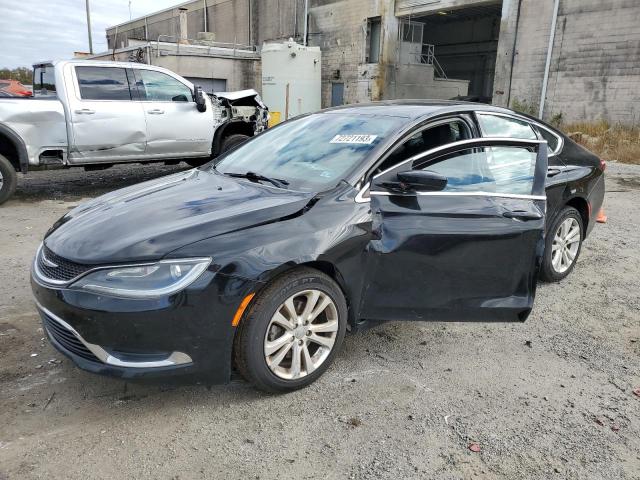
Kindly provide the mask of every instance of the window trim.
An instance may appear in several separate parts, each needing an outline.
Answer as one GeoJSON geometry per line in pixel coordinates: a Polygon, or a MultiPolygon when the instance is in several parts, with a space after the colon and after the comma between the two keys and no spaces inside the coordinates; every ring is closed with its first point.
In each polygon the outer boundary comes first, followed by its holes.
{"type": "MultiPolygon", "coordinates": [[[[435,148],[414,156],[394,166],[387,169],[372,177],[371,184],[377,178],[410,162],[413,164],[416,160],[442,152],[448,153],[449,149],[452,153],[469,145],[489,147],[502,145],[507,146],[513,145],[517,147],[526,144],[532,147],[537,147],[546,142],[539,139],[518,139],[507,137],[484,137],[482,138],[474,138],[452,143],[435,148]]],[[[463,192],[408,192],[405,196],[421,196],[425,195],[438,196],[480,196],[510,198],[520,198],[538,200],[546,200],[546,195],[528,195],[492,192],[463,192]]],[[[383,195],[387,196],[398,195],[398,193],[383,191],[373,191],[369,190],[369,195],[383,195]]],[[[370,184],[366,184],[356,197],[363,200],[364,190],[370,184]]],[[[534,189],[536,184],[534,179],[534,189]]],[[[538,167],[536,164],[536,171],[538,167]]]]}
{"type": "Polygon", "coordinates": [[[74,90],[78,101],[83,102],[131,102],[135,101],[133,92],[126,70],[128,68],[118,65],[96,65],[89,64],[85,65],[72,65],[73,75],[75,86],[74,90]],[[118,68],[124,71],[130,95],[130,100],[116,99],[90,99],[82,98],[80,83],[77,71],[77,68],[88,68],[86,67],[95,68],[118,68]]]}
{"type": "Polygon", "coordinates": [[[375,16],[366,18],[365,43],[365,54],[364,63],[374,65],[379,64],[382,56],[383,34],[383,25],[381,16],[375,16]],[[376,62],[371,62],[372,26],[373,23],[377,23],[379,26],[378,53],[378,58],[376,62]]]}
{"type": "MultiPolygon", "coordinates": [[[[368,170],[361,180],[361,181],[374,177],[371,177],[376,168],[386,160],[393,152],[397,148],[416,134],[425,130],[445,124],[457,120],[466,125],[471,138],[468,140],[477,139],[474,126],[468,119],[463,116],[464,112],[460,113],[453,113],[446,116],[433,119],[429,119],[426,123],[420,124],[409,130],[403,134],[381,155],[378,158],[368,170]]],[[[446,145],[451,145],[451,143],[446,145]]]]}
{"type": "Polygon", "coordinates": [[[496,112],[485,110],[476,110],[472,112],[475,114],[477,123],[480,130],[480,133],[483,138],[489,138],[486,134],[481,124],[476,117],[479,115],[491,115],[505,117],[525,122],[530,125],[537,137],[540,136],[533,126],[544,129],[558,139],[558,145],[554,151],[548,153],[548,158],[559,154],[562,150],[564,146],[564,140],[561,136],[554,132],[544,125],[528,118],[514,113],[496,112]]]}

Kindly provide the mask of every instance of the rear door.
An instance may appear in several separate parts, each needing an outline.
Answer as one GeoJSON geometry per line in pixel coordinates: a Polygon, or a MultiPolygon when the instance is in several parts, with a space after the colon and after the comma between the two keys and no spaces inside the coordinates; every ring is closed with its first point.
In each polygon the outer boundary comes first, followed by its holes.
{"type": "Polygon", "coordinates": [[[538,140],[489,139],[460,140],[417,155],[375,176],[370,191],[373,237],[368,249],[367,276],[362,308],[363,318],[385,320],[524,321],[533,306],[537,274],[544,247],[544,227],[546,200],[544,187],[547,165],[546,143],[538,140]],[[399,184],[397,174],[404,171],[421,169],[435,172],[447,177],[447,184],[443,191],[419,191],[399,184]]]}
{"type": "Polygon", "coordinates": [[[136,79],[137,94],[144,109],[147,127],[147,155],[159,158],[167,157],[172,158],[206,156],[210,155],[214,131],[214,117],[210,107],[204,112],[198,111],[191,88],[172,76],[162,72],[141,68],[131,69],[136,79]]]}
{"type": "Polygon", "coordinates": [[[139,102],[133,101],[130,88],[133,79],[128,78],[126,69],[115,66],[75,66],[67,72],[75,78],[75,89],[68,93],[68,97],[71,122],[70,128],[71,146],[69,155],[71,163],[82,163],[122,161],[144,158],[147,133],[144,112],[139,102]]]}

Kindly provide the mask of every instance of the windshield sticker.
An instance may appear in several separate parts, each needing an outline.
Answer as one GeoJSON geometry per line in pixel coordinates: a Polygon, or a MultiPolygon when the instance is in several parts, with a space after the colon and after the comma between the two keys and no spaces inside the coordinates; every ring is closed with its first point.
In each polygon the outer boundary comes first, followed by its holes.
{"type": "Polygon", "coordinates": [[[339,135],[334,136],[330,143],[335,144],[372,144],[377,137],[377,135],[361,135],[357,134],[343,135],[337,134],[339,135]]]}

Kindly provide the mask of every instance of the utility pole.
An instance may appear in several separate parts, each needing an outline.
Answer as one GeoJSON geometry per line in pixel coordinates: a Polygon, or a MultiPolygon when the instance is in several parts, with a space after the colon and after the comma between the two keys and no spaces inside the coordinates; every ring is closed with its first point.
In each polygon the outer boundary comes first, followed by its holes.
{"type": "Polygon", "coordinates": [[[90,54],[93,54],[92,35],[91,28],[90,9],[89,0],[86,0],[86,8],[87,24],[88,32],[89,48],[90,54]]]}

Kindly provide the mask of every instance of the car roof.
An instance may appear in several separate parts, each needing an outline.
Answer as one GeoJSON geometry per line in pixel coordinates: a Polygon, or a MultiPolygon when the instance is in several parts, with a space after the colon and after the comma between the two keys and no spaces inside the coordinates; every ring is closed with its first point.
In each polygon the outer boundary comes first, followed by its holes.
{"type": "Polygon", "coordinates": [[[474,111],[489,111],[493,112],[520,115],[518,113],[506,108],[480,103],[451,100],[426,99],[422,100],[389,100],[376,102],[357,104],[344,105],[323,110],[320,112],[329,114],[334,113],[359,114],[382,115],[403,117],[412,120],[429,117],[445,113],[455,112],[474,111]]]}

